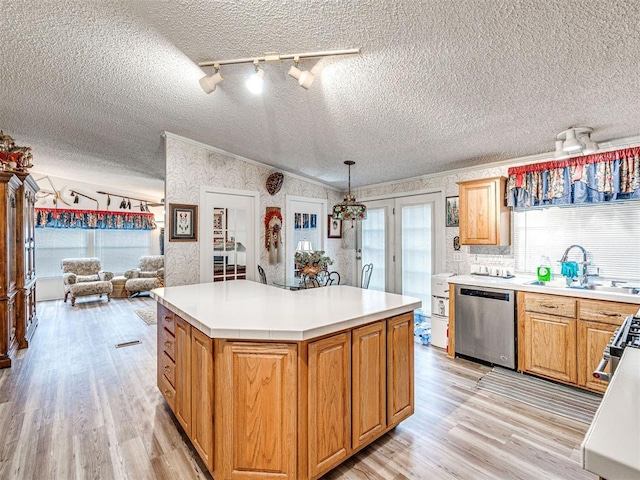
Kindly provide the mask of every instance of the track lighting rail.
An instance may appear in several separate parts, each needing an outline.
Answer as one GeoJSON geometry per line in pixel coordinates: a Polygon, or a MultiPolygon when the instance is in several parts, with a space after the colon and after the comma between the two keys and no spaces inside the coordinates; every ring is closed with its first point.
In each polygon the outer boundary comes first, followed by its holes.
{"type": "Polygon", "coordinates": [[[289,54],[265,53],[264,56],[242,58],[226,60],[204,61],[197,64],[202,67],[218,66],[236,64],[252,64],[256,61],[261,62],[265,62],[285,60],[292,60],[296,57],[301,59],[306,58],[314,58],[330,56],[347,55],[360,54],[360,48],[353,48],[351,49],[334,50],[324,51],[289,54]]]}

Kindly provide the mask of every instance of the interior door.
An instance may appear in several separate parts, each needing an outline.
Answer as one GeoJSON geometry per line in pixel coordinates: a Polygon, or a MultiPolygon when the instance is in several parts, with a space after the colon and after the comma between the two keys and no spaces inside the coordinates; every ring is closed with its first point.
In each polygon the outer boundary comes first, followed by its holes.
{"type": "Polygon", "coordinates": [[[357,267],[360,275],[363,264],[373,263],[374,267],[369,288],[412,296],[422,300],[424,313],[430,316],[431,276],[444,268],[444,256],[439,252],[444,252],[444,204],[442,192],[436,192],[367,202],[367,219],[360,222],[357,249],[357,267]]]}
{"type": "Polygon", "coordinates": [[[258,192],[226,190],[209,190],[204,186],[201,195],[201,206],[200,218],[201,230],[204,234],[201,243],[201,271],[200,282],[239,280],[247,279],[254,280],[257,274],[256,252],[257,238],[256,220],[257,216],[258,192]]]}

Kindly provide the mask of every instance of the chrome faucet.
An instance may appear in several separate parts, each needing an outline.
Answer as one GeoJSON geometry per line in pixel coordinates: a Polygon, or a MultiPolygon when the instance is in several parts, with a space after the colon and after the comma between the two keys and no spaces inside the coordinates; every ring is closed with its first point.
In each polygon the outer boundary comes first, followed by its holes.
{"type": "Polygon", "coordinates": [[[561,262],[566,262],[568,257],[569,252],[573,247],[577,248],[581,250],[583,255],[583,262],[576,262],[582,264],[582,274],[579,280],[581,286],[586,286],[588,283],[587,265],[588,265],[587,255],[587,251],[580,245],[575,244],[568,247],[565,251],[561,259],[561,262]]]}

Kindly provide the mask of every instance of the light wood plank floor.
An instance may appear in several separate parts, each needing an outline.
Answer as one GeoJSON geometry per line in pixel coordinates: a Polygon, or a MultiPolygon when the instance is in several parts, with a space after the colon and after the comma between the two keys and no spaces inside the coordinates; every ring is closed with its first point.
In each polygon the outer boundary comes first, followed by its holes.
{"type": "MultiPolygon", "coordinates": [[[[114,299],[109,303],[89,297],[79,299],[75,308],[59,301],[38,303],[40,323],[29,349],[20,351],[11,369],[0,370],[0,479],[188,479],[211,478],[186,440],[156,387],[156,326],[148,326],[133,313],[134,309],[154,304],[151,298],[114,299]],[[116,349],[115,344],[139,339],[142,344],[116,349]]],[[[489,368],[466,361],[448,359],[440,349],[416,345],[416,414],[374,444],[325,476],[330,479],[595,479],[580,468],[579,446],[588,426],[476,389],[476,382],[489,368]]]]}

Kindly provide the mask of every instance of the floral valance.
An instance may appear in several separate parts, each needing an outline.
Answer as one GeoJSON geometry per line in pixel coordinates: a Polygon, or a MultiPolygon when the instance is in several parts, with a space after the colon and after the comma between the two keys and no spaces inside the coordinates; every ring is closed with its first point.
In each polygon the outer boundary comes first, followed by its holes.
{"type": "Polygon", "coordinates": [[[121,212],[90,210],[58,209],[52,208],[36,208],[36,227],[43,228],[71,228],[94,229],[114,229],[137,230],[149,230],[157,228],[153,214],[145,212],[121,212]]]}
{"type": "Polygon", "coordinates": [[[538,206],[592,203],[640,198],[640,146],[614,151],[601,153],[559,161],[552,161],[509,168],[507,186],[507,205],[516,208],[524,208],[538,206]]]}

